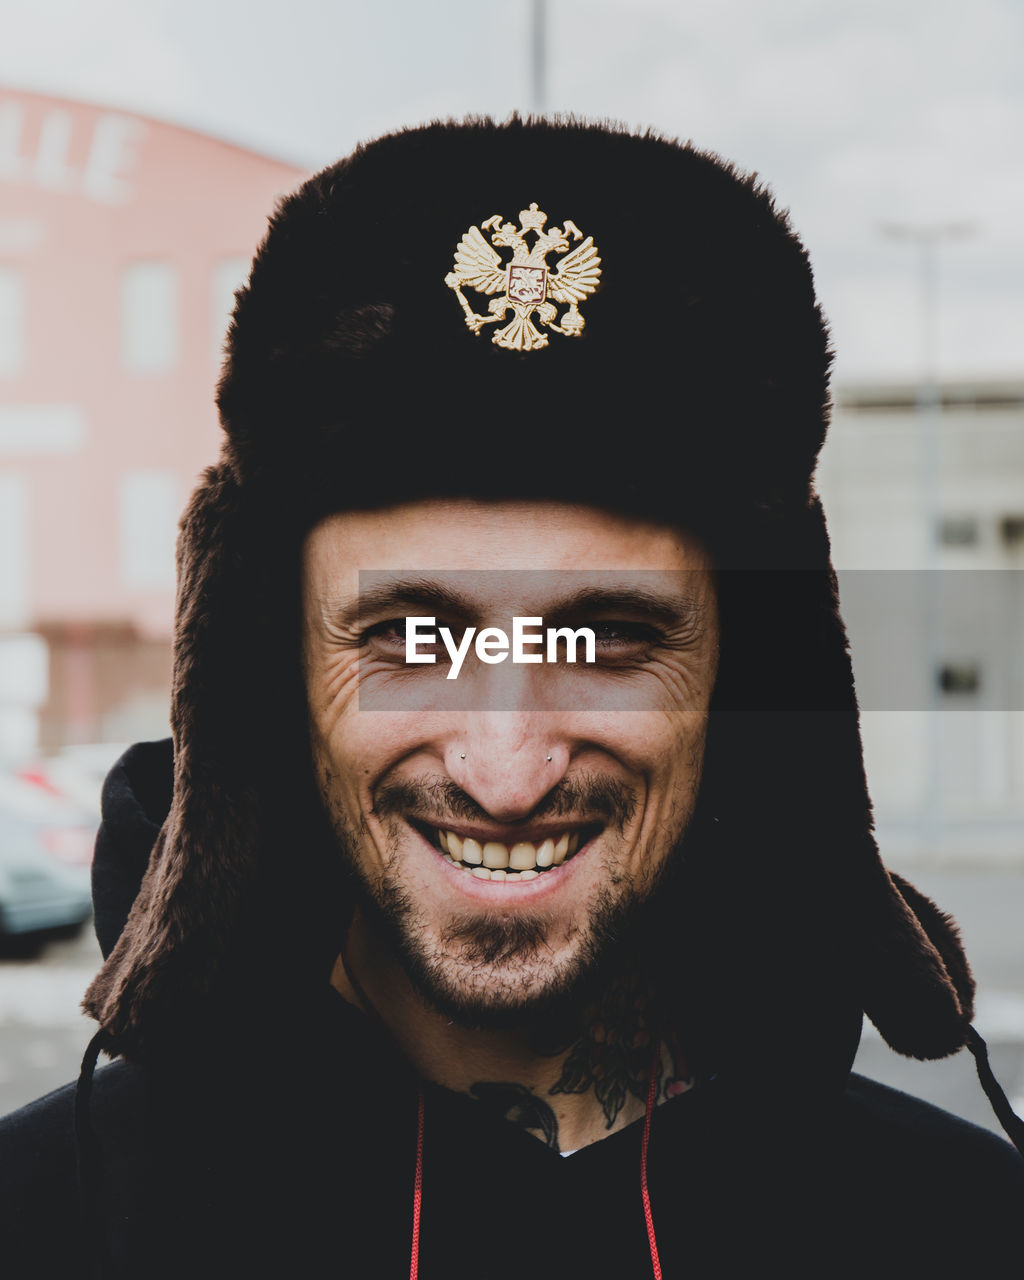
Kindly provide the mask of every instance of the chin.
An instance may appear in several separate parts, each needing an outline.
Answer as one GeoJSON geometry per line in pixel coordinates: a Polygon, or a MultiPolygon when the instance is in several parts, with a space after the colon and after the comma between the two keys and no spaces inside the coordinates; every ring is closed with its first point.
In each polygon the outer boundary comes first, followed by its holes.
{"type": "Polygon", "coordinates": [[[416,991],[441,1014],[465,1029],[507,1029],[563,1020],[587,1003],[612,970],[623,962],[622,942],[627,919],[636,913],[637,903],[631,896],[615,897],[609,887],[602,891],[586,918],[556,927],[541,913],[475,913],[452,919],[439,933],[417,917],[412,901],[392,885],[378,885],[369,906],[371,919],[382,930],[416,991]]]}

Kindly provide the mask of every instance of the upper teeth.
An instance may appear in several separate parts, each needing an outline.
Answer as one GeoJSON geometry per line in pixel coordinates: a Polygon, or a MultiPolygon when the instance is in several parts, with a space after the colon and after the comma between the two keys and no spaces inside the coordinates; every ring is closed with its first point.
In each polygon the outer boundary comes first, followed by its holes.
{"type": "Polygon", "coordinates": [[[448,854],[448,860],[471,872],[479,878],[512,881],[535,878],[541,870],[560,865],[578,850],[580,841],[579,832],[565,832],[557,840],[549,838],[538,844],[528,841],[519,841],[510,846],[494,840],[482,843],[471,837],[462,837],[450,830],[438,829],[438,837],[441,848],[448,854]]]}

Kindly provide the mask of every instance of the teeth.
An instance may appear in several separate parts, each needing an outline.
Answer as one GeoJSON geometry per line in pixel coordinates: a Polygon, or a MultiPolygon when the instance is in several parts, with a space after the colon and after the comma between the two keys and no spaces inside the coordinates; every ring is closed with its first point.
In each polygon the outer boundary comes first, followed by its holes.
{"type": "Polygon", "coordinates": [[[508,854],[508,867],[521,871],[534,868],[537,862],[539,852],[533,844],[528,842],[521,842],[514,844],[508,854]]]}
{"type": "Polygon", "coordinates": [[[464,838],[452,831],[437,828],[438,843],[445,854],[446,861],[467,870],[482,879],[505,880],[533,879],[543,870],[560,865],[577,852],[580,846],[580,832],[566,832],[556,841],[549,837],[537,845],[529,841],[516,842],[511,847],[499,841],[481,842],[471,837],[464,838]]]}
{"type": "Polygon", "coordinates": [[[488,842],[483,846],[482,855],[484,865],[493,869],[502,869],[509,867],[509,850],[504,844],[496,842],[488,842]]]}

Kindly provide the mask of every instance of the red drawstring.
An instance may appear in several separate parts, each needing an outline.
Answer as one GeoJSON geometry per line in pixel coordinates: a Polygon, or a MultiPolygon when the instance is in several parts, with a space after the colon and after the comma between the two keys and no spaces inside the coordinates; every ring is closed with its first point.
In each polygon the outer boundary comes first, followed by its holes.
{"type": "Polygon", "coordinates": [[[420,1222],[422,1198],[423,1139],[424,1129],[424,1095],[421,1083],[418,1087],[418,1102],[416,1156],[416,1163],[414,1181],[412,1241],[410,1271],[410,1280],[418,1280],[418,1265],[420,1222]]]}
{"type": "Polygon", "coordinates": [[[656,1045],[650,1068],[649,1081],[641,1145],[641,1192],[652,1266],[655,1280],[662,1280],[662,1274],[657,1247],[647,1179],[647,1161],[652,1115],[656,1098],[661,1051],[661,1045],[659,1040],[656,1045]]]}
{"type": "MultiPolygon", "coordinates": [[[[656,1099],[661,1050],[660,1040],[656,1045],[651,1064],[641,1146],[641,1187],[643,1207],[653,1271],[655,1280],[663,1280],[657,1247],[647,1179],[647,1159],[650,1136],[651,1120],[656,1099]]],[[[418,1085],[418,1098],[416,1161],[414,1183],[412,1240],[410,1270],[410,1280],[418,1280],[418,1265],[420,1222],[422,1202],[422,1183],[424,1132],[424,1095],[422,1085],[418,1085]]]]}
{"type": "MultiPolygon", "coordinates": [[[[656,1242],[647,1178],[647,1159],[652,1115],[656,1099],[658,1076],[661,1059],[661,1040],[655,1042],[651,1063],[641,1146],[641,1192],[654,1280],[663,1280],[656,1242]]],[[[418,1280],[418,1263],[422,1192],[424,1132],[424,1094],[421,1082],[418,1089],[416,1156],[414,1183],[412,1236],[410,1268],[410,1280],[418,1280]]],[[[349,969],[343,946],[341,953],[342,964],[352,986],[364,1008],[387,1031],[386,1026],[349,969]]]]}

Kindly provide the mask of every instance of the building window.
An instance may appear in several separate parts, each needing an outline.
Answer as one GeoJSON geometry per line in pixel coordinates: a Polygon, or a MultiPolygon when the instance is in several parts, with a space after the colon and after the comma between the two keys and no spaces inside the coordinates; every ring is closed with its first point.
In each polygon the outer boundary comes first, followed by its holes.
{"type": "Polygon", "coordinates": [[[136,262],[125,268],[122,283],[123,354],[125,366],[133,372],[148,373],[167,372],[175,366],[179,357],[180,329],[180,307],[178,273],[172,264],[165,262],[136,262]]]}
{"type": "Polygon", "coordinates": [[[154,469],[127,471],[121,478],[119,496],[121,577],[126,587],[141,590],[173,588],[175,578],[175,545],[181,494],[176,472],[154,469]]]}
{"type": "Polygon", "coordinates": [[[948,516],[940,519],[939,526],[939,541],[941,545],[949,547],[964,547],[977,545],[979,538],[979,530],[977,518],[969,516],[948,516]]]}
{"type": "Polygon", "coordinates": [[[1015,549],[1024,548],[1024,513],[1003,516],[999,522],[1000,536],[1003,542],[1008,548],[1015,549]]]}
{"type": "Polygon", "coordinates": [[[41,404],[0,405],[0,456],[13,456],[67,454],[81,451],[85,445],[88,433],[87,420],[80,406],[72,404],[41,404]]]}
{"type": "Polygon", "coordinates": [[[223,358],[225,341],[228,324],[233,312],[235,301],[234,297],[235,291],[247,282],[250,263],[248,259],[240,257],[232,257],[221,260],[214,269],[212,280],[212,291],[213,351],[218,362],[223,358]]]}
{"type": "Polygon", "coordinates": [[[17,471],[0,471],[0,629],[16,629],[26,624],[29,616],[30,590],[30,528],[29,489],[27,476],[17,471]]]}
{"type": "Polygon", "coordinates": [[[942,663],[937,672],[938,685],[943,694],[961,696],[967,695],[974,696],[979,693],[981,685],[981,669],[979,664],[970,662],[942,663]]]}
{"type": "Polygon", "coordinates": [[[16,268],[0,267],[0,376],[10,376],[21,371],[25,362],[25,305],[23,276],[16,268]]]}

